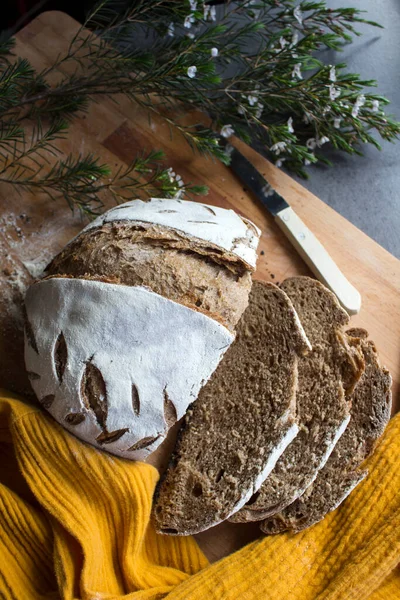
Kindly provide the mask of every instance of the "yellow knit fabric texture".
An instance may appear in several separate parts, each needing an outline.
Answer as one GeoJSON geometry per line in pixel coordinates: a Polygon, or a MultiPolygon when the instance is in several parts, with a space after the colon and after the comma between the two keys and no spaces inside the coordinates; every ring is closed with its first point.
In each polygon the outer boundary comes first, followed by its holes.
{"type": "Polygon", "coordinates": [[[400,561],[400,414],[392,420],[378,449],[368,463],[370,474],[337,511],[333,512],[322,522],[302,533],[260,538],[229,557],[210,565],[193,538],[158,536],[150,523],[152,497],[159,473],[151,466],[116,458],[83,444],[61,428],[39,408],[4,392],[0,397],[0,598],[7,600],[71,599],[192,600],[389,600],[400,599],[400,574],[397,566],[400,561]]]}

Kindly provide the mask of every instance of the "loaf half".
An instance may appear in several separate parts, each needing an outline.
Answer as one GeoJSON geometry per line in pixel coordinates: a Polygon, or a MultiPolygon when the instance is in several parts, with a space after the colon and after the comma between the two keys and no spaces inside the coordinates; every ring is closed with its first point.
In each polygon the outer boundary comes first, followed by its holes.
{"type": "Polygon", "coordinates": [[[326,464],[313,483],[304,494],[282,512],[275,515],[261,524],[261,530],[267,533],[278,533],[288,529],[300,531],[322,520],[325,515],[339,506],[349,494],[367,475],[367,471],[360,469],[360,465],[372,452],[378,439],[382,434],[390,418],[391,406],[391,378],[389,372],[380,365],[376,349],[372,341],[366,341],[367,332],[359,329],[348,330],[349,335],[357,338],[362,337],[362,349],[365,360],[365,371],[352,397],[351,420],[346,430],[336,445],[326,464]]]}
{"type": "Polygon", "coordinates": [[[249,305],[238,325],[237,337],[208,383],[202,390],[197,401],[188,412],[180,432],[171,463],[157,489],[154,510],[155,528],[162,533],[186,535],[203,531],[226,519],[246,502],[269,474],[281,454],[297,433],[296,412],[297,367],[298,357],[311,349],[291,302],[285,293],[274,285],[255,282],[250,295],[249,305]]]}
{"type": "Polygon", "coordinates": [[[343,333],[343,328],[348,322],[349,318],[347,314],[340,306],[335,296],[319,282],[307,277],[296,277],[285,280],[281,287],[290,298],[304,327],[306,334],[312,345],[312,351],[299,360],[298,410],[300,431],[297,437],[281,456],[274,469],[256,494],[244,508],[230,519],[235,522],[258,521],[283,509],[304,493],[326,462],[338,440],[345,430],[350,418],[350,405],[348,395],[361,375],[363,368],[362,353],[354,346],[350,346],[343,333]]]}
{"type": "Polygon", "coordinates": [[[26,297],[26,330],[25,357],[31,383],[39,400],[63,426],[85,441],[126,458],[143,459],[161,443],[171,425],[184,414],[214,370],[234,337],[235,325],[246,307],[251,286],[251,273],[254,269],[259,232],[257,227],[231,210],[174,199],[151,199],[147,202],[135,200],[114,208],[91,223],[55,257],[47,269],[47,278],[31,286],[26,297]]]}

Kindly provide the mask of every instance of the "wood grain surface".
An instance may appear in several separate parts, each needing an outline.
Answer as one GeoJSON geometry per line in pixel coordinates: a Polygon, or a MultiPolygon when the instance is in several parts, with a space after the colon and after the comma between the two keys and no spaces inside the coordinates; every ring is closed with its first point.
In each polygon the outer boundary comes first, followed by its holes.
{"type": "MultiPolygon", "coordinates": [[[[162,148],[166,154],[168,164],[187,181],[207,184],[211,190],[205,202],[234,210],[254,221],[262,230],[256,278],[277,283],[289,276],[310,272],[262,206],[245,190],[229,169],[221,164],[193,154],[185,142],[177,136],[172,136],[168,126],[158,118],[149,119],[147,114],[124,98],[118,98],[118,104],[106,99],[91,105],[88,112],[72,124],[68,137],[59,144],[63,151],[78,153],[94,152],[113,167],[132,161],[138,151],[162,148]]],[[[352,325],[366,328],[379,349],[382,361],[392,372],[394,409],[399,410],[400,353],[400,262],[332,209],[254,151],[240,142],[235,142],[239,148],[289,202],[306,224],[317,236],[349,279],[363,295],[361,313],[352,319],[352,325]]],[[[77,214],[73,215],[63,201],[53,201],[48,198],[27,193],[18,195],[12,187],[2,184],[0,188],[0,290],[2,305],[0,320],[0,385],[26,394],[30,389],[23,370],[21,315],[21,298],[27,284],[35,278],[53,255],[61,249],[85,224],[77,214]]],[[[48,66],[67,46],[79,24],[61,12],[47,12],[37,18],[18,34],[16,53],[29,59],[36,68],[48,66]]],[[[253,525],[238,525],[226,523],[196,537],[211,561],[226,555],[259,535],[258,529],[253,525]]],[[[164,462],[173,433],[167,442],[162,445],[158,455],[164,462]]],[[[64,72],[73,67],[65,63],[64,72]]],[[[110,198],[105,198],[106,205],[110,205],[110,198]]]]}

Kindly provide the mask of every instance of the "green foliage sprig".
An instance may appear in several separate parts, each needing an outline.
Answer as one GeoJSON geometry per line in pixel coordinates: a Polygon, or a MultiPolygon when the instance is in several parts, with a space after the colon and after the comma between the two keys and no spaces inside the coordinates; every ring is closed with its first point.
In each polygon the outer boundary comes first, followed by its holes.
{"type": "Polygon", "coordinates": [[[316,55],[324,48],[339,50],[357,34],[357,23],[377,24],[364,19],[361,11],[353,8],[328,9],[325,2],[282,0],[250,0],[227,3],[217,9],[206,2],[191,0],[165,0],[148,1],[101,0],[71,42],[67,52],[39,74],[25,59],[12,60],[10,40],[0,43],[0,180],[24,189],[36,189],[54,197],[61,194],[71,206],[88,213],[101,211],[101,193],[106,190],[114,194],[117,201],[141,194],[166,196],[205,192],[205,188],[184,185],[180,177],[160,165],[161,154],[155,152],[139,157],[126,169],[114,173],[95,156],[58,156],[56,141],[67,134],[69,120],[86,109],[93,98],[123,93],[152,114],[167,120],[172,132],[183,135],[195,151],[229,162],[219,138],[234,134],[249,143],[257,141],[279,167],[283,165],[306,177],[306,165],[319,161],[328,162],[319,149],[326,143],[348,153],[361,153],[361,143],[370,143],[380,148],[374,132],[392,142],[400,133],[400,124],[383,112],[388,100],[380,95],[365,90],[376,83],[345,71],[345,64],[326,65],[316,55]],[[201,123],[187,124],[187,112],[200,109],[206,117],[201,123]],[[134,44],[138,34],[147,36],[148,44],[134,44]],[[51,83],[53,74],[60,71],[71,73],[51,83]],[[48,158],[48,150],[56,160],[48,169],[43,164],[48,158]],[[33,132],[27,140],[28,122],[33,132]]]}

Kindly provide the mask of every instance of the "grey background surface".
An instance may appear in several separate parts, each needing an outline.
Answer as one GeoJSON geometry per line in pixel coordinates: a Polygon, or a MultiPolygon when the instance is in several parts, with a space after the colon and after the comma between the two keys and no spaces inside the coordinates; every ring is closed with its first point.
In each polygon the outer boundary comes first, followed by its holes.
{"type": "MultiPolygon", "coordinates": [[[[400,141],[394,144],[383,142],[381,152],[372,147],[363,146],[364,157],[352,156],[336,152],[330,156],[329,148],[325,154],[334,161],[334,167],[314,166],[309,168],[310,179],[302,184],[393,254],[400,259],[400,141]]],[[[345,48],[342,53],[326,52],[326,58],[333,63],[346,62],[349,71],[360,73],[364,79],[377,79],[379,93],[390,99],[391,103],[386,110],[400,120],[400,0],[328,0],[328,6],[333,8],[341,6],[357,7],[368,11],[366,17],[383,25],[386,29],[379,29],[361,24],[357,29],[364,34],[345,48]]]]}

